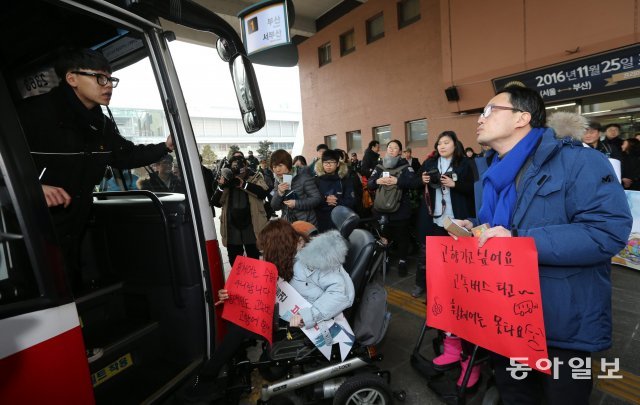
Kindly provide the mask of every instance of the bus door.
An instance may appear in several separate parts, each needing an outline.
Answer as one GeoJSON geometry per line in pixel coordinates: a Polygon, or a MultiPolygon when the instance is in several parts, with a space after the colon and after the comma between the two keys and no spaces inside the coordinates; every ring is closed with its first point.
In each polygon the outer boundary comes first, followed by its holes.
{"type": "MultiPolygon", "coordinates": [[[[222,271],[213,222],[198,158],[197,146],[162,27],[105,1],[55,1],[26,0],[4,4],[0,29],[0,85],[2,125],[0,157],[16,163],[0,165],[4,181],[0,186],[0,293],[0,403],[92,403],[122,403],[157,402],[188,377],[210,355],[213,345],[210,338],[216,326],[207,306],[211,301],[210,285],[221,287],[222,271]],[[106,115],[115,121],[122,136],[137,144],[164,142],[171,133],[176,144],[176,152],[140,168],[106,168],[103,178],[96,184],[91,213],[81,245],[82,283],[74,292],[68,288],[61,257],[38,179],[47,173],[36,173],[16,113],[24,99],[48,92],[58,84],[52,65],[60,49],[71,46],[98,49],[109,59],[119,82],[106,115]],[[23,147],[3,146],[9,139],[23,147]],[[19,193],[18,184],[30,191],[19,193]]],[[[241,42],[230,55],[237,93],[243,97],[240,105],[244,123],[258,130],[265,122],[259,94],[246,89],[246,80],[255,85],[255,78],[247,58],[238,57],[241,42]]],[[[234,32],[223,20],[200,7],[195,15],[225,26],[224,32],[234,32]]]]}

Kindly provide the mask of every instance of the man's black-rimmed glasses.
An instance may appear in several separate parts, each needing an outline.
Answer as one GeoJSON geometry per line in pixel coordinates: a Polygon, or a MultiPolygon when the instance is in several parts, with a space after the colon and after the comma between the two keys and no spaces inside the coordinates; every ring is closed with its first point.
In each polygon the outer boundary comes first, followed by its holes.
{"type": "Polygon", "coordinates": [[[71,71],[71,73],[77,74],[85,76],[91,76],[96,78],[97,83],[101,86],[106,86],[110,81],[113,88],[116,88],[119,82],[119,79],[114,77],[109,77],[103,74],[99,73],[88,72],[80,71],[71,71]]]}

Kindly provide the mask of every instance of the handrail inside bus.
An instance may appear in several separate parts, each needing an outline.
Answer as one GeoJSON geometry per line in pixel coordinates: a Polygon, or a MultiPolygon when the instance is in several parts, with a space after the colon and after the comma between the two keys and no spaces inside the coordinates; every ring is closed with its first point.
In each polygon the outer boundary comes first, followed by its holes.
{"type": "MultiPolygon", "coordinates": [[[[161,215],[164,231],[164,236],[168,247],[167,251],[169,266],[172,291],[174,301],[177,307],[184,308],[184,301],[177,284],[178,277],[173,253],[168,221],[167,216],[164,210],[164,206],[160,198],[153,192],[146,190],[133,190],[129,191],[105,192],[97,192],[92,195],[98,200],[97,202],[110,200],[111,201],[119,201],[131,202],[135,199],[125,197],[133,197],[143,199],[149,199],[161,215]]],[[[157,193],[162,196],[167,195],[173,196],[172,193],[157,193]]],[[[183,194],[181,199],[184,200],[183,194]]]]}

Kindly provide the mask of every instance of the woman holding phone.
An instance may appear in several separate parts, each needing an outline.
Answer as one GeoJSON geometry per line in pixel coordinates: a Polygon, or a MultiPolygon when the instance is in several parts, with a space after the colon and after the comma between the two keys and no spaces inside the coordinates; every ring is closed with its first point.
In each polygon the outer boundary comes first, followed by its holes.
{"type": "MultiPolygon", "coordinates": [[[[448,236],[448,232],[444,228],[444,221],[446,217],[455,218],[467,218],[475,216],[474,197],[474,179],[471,160],[466,157],[463,146],[454,131],[443,131],[436,139],[434,146],[435,151],[434,155],[423,163],[421,170],[421,179],[425,188],[424,195],[419,209],[418,232],[420,243],[420,254],[416,276],[416,285],[411,295],[417,298],[425,293],[426,279],[426,251],[425,240],[426,236],[448,236]]],[[[463,341],[458,337],[446,331],[443,343],[443,353],[432,360],[435,369],[441,372],[461,365],[462,369],[458,382],[458,386],[462,385],[462,380],[469,363],[469,357],[462,361],[463,341]]],[[[467,387],[471,388],[477,384],[481,368],[477,365],[472,368],[471,374],[467,387]]]]}
{"type": "Polygon", "coordinates": [[[314,179],[311,175],[306,167],[301,167],[293,166],[293,161],[291,155],[286,151],[281,149],[275,151],[271,156],[271,164],[275,179],[273,197],[271,201],[272,208],[276,211],[281,210],[282,214],[281,217],[291,223],[299,220],[309,222],[317,226],[317,222],[315,210],[322,200],[314,179]]]}

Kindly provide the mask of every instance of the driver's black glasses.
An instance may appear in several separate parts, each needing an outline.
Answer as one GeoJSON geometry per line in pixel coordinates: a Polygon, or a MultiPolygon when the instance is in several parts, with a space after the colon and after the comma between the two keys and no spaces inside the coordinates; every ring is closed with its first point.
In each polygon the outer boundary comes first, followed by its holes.
{"type": "Polygon", "coordinates": [[[101,86],[106,86],[110,81],[113,88],[116,88],[119,83],[119,79],[114,77],[109,77],[103,74],[99,73],[88,72],[80,71],[72,71],[71,73],[77,74],[85,76],[92,76],[96,78],[97,83],[101,86]]]}

